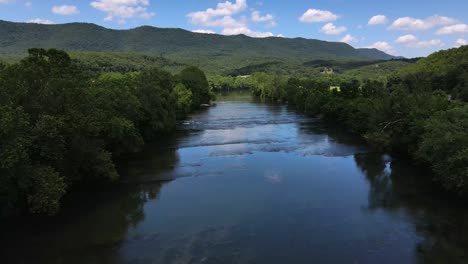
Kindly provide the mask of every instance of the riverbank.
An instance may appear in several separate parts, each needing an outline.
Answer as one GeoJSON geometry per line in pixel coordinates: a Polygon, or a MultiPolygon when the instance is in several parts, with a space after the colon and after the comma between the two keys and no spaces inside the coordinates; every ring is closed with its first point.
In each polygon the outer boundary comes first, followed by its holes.
{"type": "Polygon", "coordinates": [[[434,190],[422,171],[405,161],[376,153],[354,135],[340,129],[333,129],[319,119],[305,116],[284,105],[262,103],[249,96],[220,96],[216,106],[191,114],[187,120],[179,124],[177,133],[162,144],[151,146],[141,154],[119,164],[132,180],[94,194],[83,193],[82,198],[73,201],[56,217],[31,220],[21,219],[2,226],[0,242],[0,254],[4,263],[140,263],[245,263],[272,264],[290,262],[304,264],[316,261],[324,263],[342,263],[351,260],[361,263],[436,263],[447,260],[451,263],[462,263],[467,260],[468,245],[463,227],[468,216],[468,210],[465,205],[453,202],[434,190]],[[170,177],[173,181],[157,182],[161,177],[170,177]]]}

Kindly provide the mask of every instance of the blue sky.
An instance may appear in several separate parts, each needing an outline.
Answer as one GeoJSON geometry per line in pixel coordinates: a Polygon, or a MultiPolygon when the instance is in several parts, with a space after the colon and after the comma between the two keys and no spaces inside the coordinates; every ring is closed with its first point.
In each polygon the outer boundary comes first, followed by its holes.
{"type": "Polygon", "coordinates": [[[425,56],[435,51],[468,44],[468,0],[462,0],[385,0],[297,0],[293,1],[275,0],[119,0],[0,0],[0,20],[23,22],[50,23],[86,22],[94,23],[110,28],[125,29],[143,25],[149,25],[159,27],[175,27],[199,32],[225,34],[244,34],[256,37],[278,36],[283,37],[299,37],[346,42],[355,47],[374,47],[389,53],[408,57],[425,56]]]}

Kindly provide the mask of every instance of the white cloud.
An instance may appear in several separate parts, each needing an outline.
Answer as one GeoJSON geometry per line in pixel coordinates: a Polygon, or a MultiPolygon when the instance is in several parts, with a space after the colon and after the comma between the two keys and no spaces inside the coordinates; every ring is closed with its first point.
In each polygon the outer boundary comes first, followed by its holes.
{"type": "Polygon", "coordinates": [[[468,42],[464,39],[461,38],[457,39],[457,40],[455,44],[455,47],[459,47],[463,46],[468,45],[468,42]]]}
{"type": "Polygon", "coordinates": [[[212,19],[218,17],[229,17],[233,15],[243,11],[247,9],[247,4],[246,0],[238,0],[234,3],[227,1],[223,3],[218,3],[216,9],[209,8],[204,11],[192,12],[187,15],[191,20],[191,24],[202,25],[209,24],[212,19]]]}
{"type": "Polygon", "coordinates": [[[454,34],[459,34],[468,33],[468,25],[466,24],[455,24],[457,25],[446,26],[440,29],[435,33],[439,35],[454,34]]]}
{"type": "Polygon", "coordinates": [[[192,24],[201,26],[212,27],[232,28],[245,26],[245,22],[239,21],[235,19],[230,16],[224,16],[224,17],[217,19],[200,20],[192,21],[192,24]]]}
{"type": "Polygon", "coordinates": [[[34,3],[27,1],[29,2],[27,2],[24,4],[26,8],[32,8],[33,4],[34,3]]]}
{"type": "Polygon", "coordinates": [[[113,21],[117,19],[119,23],[125,23],[126,19],[135,18],[139,18],[148,19],[154,16],[156,14],[148,11],[148,6],[150,5],[149,0],[97,0],[90,3],[92,7],[106,13],[107,15],[104,20],[107,21],[113,21]]]}
{"type": "Polygon", "coordinates": [[[241,27],[245,26],[245,23],[238,21],[231,16],[234,15],[245,10],[247,6],[246,0],[237,0],[234,4],[228,1],[223,3],[218,3],[216,9],[209,8],[204,11],[193,12],[188,14],[187,17],[190,18],[190,22],[195,25],[205,26],[212,27],[230,27],[228,28],[237,27],[241,27]]]}
{"type": "Polygon", "coordinates": [[[339,16],[331,12],[326,10],[312,9],[308,9],[299,19],[301,22],[306,23],[321,22],[325,22],[336,21],[339,17],[339,16]]]}
{"type": "Polygon", "coordinates": [[[395,53],[395,49],[388,43],[383,41],[379,41],[365,48],[371,48],[380,50],[389,54],[393,54],[395,53]]]}
{"type": "Polygon", "coordinates": [[[349,34],[345,35],[342,39],[341,37],[340,42],[343,42],[349,44],[358,42],[358,40],[350,35],[351,34],[349,34]]]}
{"type": "Polygon", "coordinates": [[[54,6],[52,7],[52,11],[54,14],[65,15],[71,15],[78,14],[79,12],[78,8],[76,6],[68,5],[64,5],[60,6],[54,6]]]}
{"type": "Polygon", "coordinates": [[[257,22],[263,22],[272,21],[274,18],[274,16],[270,14],[266,14],[265,16],[261,16],[259,11],[253,11],[251,15],[251,17],[252,21],[257,22]]]}
{"type": "Polygon", "coordinates": [[[270,27],[269,28],[277,26],[277,22],[274,20],[275,18],[273,15],[269,14],[262,16],[259,11],[253,10],[251,16],[251,20],[256,23],[267,22],[269,23],[265,26],[268,27],[270,27]]]}
{"type": "Polygon", "coordinates": [[[330,35],[339,35],[344,32],[347,31],[347,28],[342,26],[343,27],[337,27],[332,23],[328,23],[322,27],[320,31],[325,34],[330,35]]]}
{"type": "Polygon", "coordinates": [[[15,2],[17,0],[0,0],[0,4],[6,4],[15,2]]]}
{"type": "Polygon", "coordinates": [[[405,17],[399,18],[393,22],[391,26],[387,29],[394,30],[409,30],[414,31],[423,30],[427,30],[436,26],[453,24],[457,22],[455,19],[447,17],[435,15],[424,19],[418,19],[410,17],[405,17]]]}
{"type": "Polygon", "coordinates": [[[216,34],[216,32],[211,30],[199,29],[191,31],[195,33],[210,34],[216,34]]]}
{"type": "Polygon", "coordinates": [[[410,48],[420,48],[437,47],[441,47],[445,45],[446,44],[439,39],[432,39],[434,40],[424,41],[411,42],[406,45],[406,46],[410,48]]]}
{"type": "Polygon", "coordinates": [[[445,45],[440,39],[436,39],[425,41],[419,41],[417,37],[411,34],[407,34],[399,37],[395,40],[396,43],[403,44],[407,47],[410,48],[420,48],[437,47],[441,47],[445,45]]]}
{"type": "Polygon", "coordinates": [[[457,40],[455,44],[455,47],[459,47],[463,46],[468,45],[468,42],[464,39],[461,38],[457,39],[457,40]]]}
{"type": "Polygon", "coordinates": [[[54,22],[48,19],[35,18],[37,19],[32,19],[25,22],[27,23],[42,24],[54,24],[54,22]]]}
{"type": "Polygon", "coordinates": [[[406,34],[408,35],[404,35],[399,37],[395,40],[396,43],[405,44],[403,43],[416,42],[418,40],[415,36],[411,34],[406,34]]]}
{"type": "Polygon", "coordinates": [[[274,35],[273,33],[269,32],[259,32],[253,31],[247,27],[239,27],[235,28],[225,28],[222,33],[225,35],[239,35],[241,34],[246,35],[252,37],[258,38],[273,37],[274,35]]]}
{"type": "MultiPolygon", "coordinates": [[[[198,11],[187,14],[191,24],[206,27],[217,27],[222,29],[222,34],[227,35],[237,35],[242,34],[253,37],[268,37],[275,36],[270,32],[259,32],[251,30],[248,26],[248,20],[245,16],[238,19],[233,18],[233,15],[239,14],[247,9],[247,4],[246,0],[236,0],[235,3],[227,1],[222,3],[218,3],[216,9],[209,8],[204,11],[198,11]]],[[[256,14],[252,13],[252,20],[256,19],[261,21],[253,21],[255,22],[270,21],[274,23],[272,15],[260,16],[260,13],[256,14]]],[[[269,24],[274,26],[275,24],[269,24]]]]}
{"type": "Polygon", "coordinates": [[[373,16],[368,22],[368,25],[372,25],[370,26],[377,25],[386,24],[388,22],[388,18],[384,15],[375,15],[377,16],[373,16]]]}
{"type": "Polygon", "coordinates": [[[266,27],[270,27],[269,28],[277,26],[277,22],[275,21],[270,21],[266,26],[266,27]]]}

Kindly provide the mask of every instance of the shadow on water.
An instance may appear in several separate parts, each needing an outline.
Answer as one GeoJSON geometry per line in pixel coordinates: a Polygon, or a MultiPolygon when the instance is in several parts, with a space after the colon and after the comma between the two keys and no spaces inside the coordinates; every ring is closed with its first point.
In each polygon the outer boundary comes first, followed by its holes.
{"type": "Polygon", "coordinates": [[[119,247],[128,241],[127,235],[129,228],[145,220],[144,204],[150,201],[157,200],[160,190],[165,183],[156,183],[151,185],[139,186],[124,186],[118,187],[98,193],[77,193],[73,195],[59,215],[55,217],[35,217],[27,219],[14,219],[9,222],[3,222],[1,234],[2,263],[124,263],[120,260],[119,247]]]}
{"type": "Polygon", "coordinates": [[[432,174],[424,169],[417,168],[405,161],[392,162],[391,157],[384,155],[377,155],[372,153],[355,155],[356,163],[366,177],[370,184],[368,199],[368,210],[372,211],[379,210],[384,210],[393,212],[404,211],[410,221],[414,226],[419,238],[414,247],[418,263],[467,263],[468,255],[468,210],[466,202],[454,200],[454,197],[449,197],[431,181],[432,174]]]}

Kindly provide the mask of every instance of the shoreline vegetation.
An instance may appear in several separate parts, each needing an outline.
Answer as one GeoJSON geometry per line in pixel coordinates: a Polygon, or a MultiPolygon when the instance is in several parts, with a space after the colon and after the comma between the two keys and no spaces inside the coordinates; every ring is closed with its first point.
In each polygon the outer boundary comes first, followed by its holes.
{"type": "MultiPolygon", "coordinates": [[[[338,83],[322,79],[318,79],[272,76],[262,73],[258,73],[245,77],[235,78],[231,89],[249,87],[254,95],[263,99],[267,99],[289,104],[306,115],[319,116],[326,120],[343,125],[352,132],[360,135],[376,149],[409,157],[416,163],[432,169],[436,181],[447,191],[463,196],[468,193],[468,104],[468,45],[459,48],[435,53],[388,76],[385,81],[375,80],[349,80],[338,83]]],[[[211,85],[215,87],[224,85],[211,85]]]]}
{"type": "Polygon", "coordinates": [[[107,73],[99,75],[80,64],[74,62],[67,53],[58,50],[30,49],[29,55],[20,62],[0,67],[0,215],[5,216],[18,213],[25,209],[32,213],[55,215],[59,209],[61,198],[78,185],[97,185],[116,181],[119,177],[113,160],[124,154],[136,152],[142,149],[146,142],[154,140],[173,130],[177,119],[182,119],[190,112],[211,101],[213,95],[210,90],[205,74],[197,67],[187,67],[176,75],[154,68],[135,73],[107,73]]]}
{"type": "Polygon", "coordinates": [[[439,52],[416,62],[383,62],[399,65],[390,67],[366,65],[350,74],[339,75],[319,73],[318,77],[303,78],[282,74],[245,70],[245,75],[235,76],[206,75],[199,68],[182,64],[173,64],[181,70],[170,73],[159,69],[159,65],[165,65],[165,61],[151,60],[156,68],[131,68],[107,66],[106,71],[92,63],[87,64],[71,58],[66,52],[53,49],[30,49],[27,57],[16,63],[0,64],[0,217],[27,211],[32,213],[54,215],[60,208],[62,197],[77,186],[106,184],[117,180],[119,176],[115,168],[114,160],[120,156],[140,151],[146,143],[173,131],[177,120],[185,118],[189,113],[212,101],[215,91],[250,90],[254,96],[287,104],[308,115],[321,116],[325,120],[340,124],[360,135],[379,150],[410,156],[415,162],[431,168],[435,176],[434,180],[450,192],[464,197],[468,192],[468,52],[468,45],[460,48],[439,52]],[[378,73],[366,74],[377,69],[378,73]]]}

